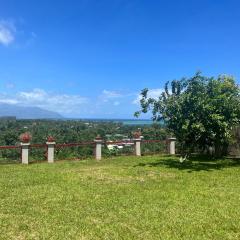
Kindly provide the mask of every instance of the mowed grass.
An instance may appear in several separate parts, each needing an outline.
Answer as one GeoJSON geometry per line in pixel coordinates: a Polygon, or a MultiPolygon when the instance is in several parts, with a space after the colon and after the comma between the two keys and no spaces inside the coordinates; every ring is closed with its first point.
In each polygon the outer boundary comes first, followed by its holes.
{"type": "Polygon", "coordinates": [[[60,162],[53,164],[42,163],[25,166],[18,164],[0,165],[0,239],[119,239],[182,239],[186,240],[201,239],[240,239],[240,166],[237,161],[223,160],[208,162],[199,159],[192,162],[179,163],[177,158],[161,156],[138,157],[118,157],[97,162],[95,160],[60,162]]]}

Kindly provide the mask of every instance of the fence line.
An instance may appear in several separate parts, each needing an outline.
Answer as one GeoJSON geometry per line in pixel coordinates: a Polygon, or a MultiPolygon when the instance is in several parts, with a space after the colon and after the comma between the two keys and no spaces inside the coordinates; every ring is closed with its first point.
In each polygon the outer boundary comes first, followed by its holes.
{"type": "MultiPolygon", "coordinates": [[[[113,145],[113,150],[115,146],[119,149],[123,149],[125,147],[133,147],[133,149],[126,149],[131,151],[126,151],[125,154],[131,153],[137,156],[145,155],[155,153],[157,148],[159,152],[163,152],[168,153],[174,155],[175,153],[175,144],[176,138],[170,138],[166,140],[154,140],[150,139],[148,140],[144,140],[141,138],[137,138],[129,140],[117,141],[103,141],[99,136],[93,141],[73,143],[61,143],[57,144],[54,142],[47,142],[44,144],[31,144],[28,142],[22,142],[21,145],[11,146],[0,146],[0,150],[17,149],[21,150],[21,161],[24,165],[29,163],[29,151],[30,149],[32,154],[42,150],[36,150],[43,148],[43,152],[41,152],[43,156],[49,163],[53,163],[55,159],[61,150],[68,148],[76,147],[89,146],[88,153],[92,153],[92,149],[96,160],[102,160],[102,149],[110,146],[108,145],[113,145]],[[146,148],[149,143],[150,147],[146,148]],[[160,143],[163,145],[155,145],[160,143]]],[[[81,159],[77,156],[70,159],[81,159]]],[[[124,151],[121,152],[124,154],[124,151]]]]}
{"type": "Polygon", "coordinates": [[[33,144],[29,145],[31,148],[42,148],[47,147],[47,144],[33,144]]]}
{"type": "Polygon", "coordinates": [[[142,140],[141,143],[141,149],[142,155],[153,155],[157,153],[155,152],[159,152],[168,153],[168,140],[153,140],[149,139],[151,140],[142,140]]]}
{"type": "Polygon", "coordinates": [[[56,144],[56,146],[55,144],[56,148],[61,147],[67,147],[80,146],[91,145],[95,145],[95,142],[91,141],[92,142],[86,142],[74,143],[70,143],[56,144]]]}
{"type": "Polygon", "coordinates": [[[0,146],[0,149],[14,149],[21,148],[21,146],[0,146]]]}

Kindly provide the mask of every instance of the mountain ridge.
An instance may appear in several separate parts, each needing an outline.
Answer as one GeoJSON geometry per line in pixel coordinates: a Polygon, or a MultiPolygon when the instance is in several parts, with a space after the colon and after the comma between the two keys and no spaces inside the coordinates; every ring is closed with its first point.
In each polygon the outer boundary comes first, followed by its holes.
{"type": "Polygon", "coordinates": [[[39,107],[29,106],[20,106],[12,104],[2,103],[0,103],[0,117],[10,116],[14,116],[18,119],[63,119],[64,117],[60,114],[56,112],[47,110],[39,107]]]}

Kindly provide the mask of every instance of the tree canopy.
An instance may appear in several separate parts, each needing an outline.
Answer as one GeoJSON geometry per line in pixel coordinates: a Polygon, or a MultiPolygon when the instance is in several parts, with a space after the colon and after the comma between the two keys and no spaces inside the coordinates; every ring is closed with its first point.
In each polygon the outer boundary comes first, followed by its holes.
{"type": "Polygon", "coordinates": [[[183,149],[191,151],[196,147],[203,151],[211,147],[214,149],[216,154],[224,153],[231,139],[233,127],[240,123],[240,90],[233,77],[225,75],[221,75],[217,78],[204,76],[199,72],[190,78],[185,78],[178,80],[174,80],[165,84],[165,89],[157,99],[155,98],[148,97],[148,89],[143,89],[141,93],[142,97],[140,101],[141,106],[141,110],[135,113],[137,117],[142,113],[152,112],[152,118],[156,121],[164,121],[167,127],[177,138],[183,149]]]}

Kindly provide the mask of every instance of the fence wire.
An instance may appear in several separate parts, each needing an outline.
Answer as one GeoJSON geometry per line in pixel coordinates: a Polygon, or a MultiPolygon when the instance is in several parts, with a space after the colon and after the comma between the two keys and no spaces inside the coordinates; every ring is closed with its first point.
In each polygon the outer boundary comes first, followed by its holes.
{"type": "Polygon", "coordinates": [[[89,158],[93,158],[95,151],[95,143],[93,142],[81,142],[83,143],[79,143],[61,144],[56,144],[55,149],[55,159],[58,160],[81,160],[89,158]]]}
{"type": "MultiPolygon", "coordinates": [[[[95,152],[96,142],[80,142],[78,143],[64,143],[55,145],[54,156],[54,160],[81,160],[95,157],[95,152]]],[[[135,155],[135,145],[133,140],[126,141],[107,141],[102,143],[102,156],[105,158],[116,156],[124,156],[135,155]]],[[[164,154],[168,153],[168,142],[163,140],[141,140],[141,154],[144,155],[164,154]]],[[[0,146],[0,164],[9,163],[14,163],[21,162],[21,146],[0,146]]],[[[30,144],[29,147],[29,162],[40,162],[47,161],[47,154],[48,148],[47,144],[30,144]]]]}
{"type": "Polygon", "coordinates": [[[141,143],[141,154],[144,155],[148,155],[163,154],[167,154],[168,152],[168,148],[167,141],[161,140],[143,140],[141,143]]]}
{"type": "Polygon", "coordinates": [[[120,156],[127,156],[134,155],[135,153],[134,143],[131,141],[108,141],[110,142],[106,142],[103,144],[102,153],[103,157],[107,157],[120,156]]]}
{"type": "Polygon", "coordinates": [[[47,145],[45,144],[33,144],[29,146],[29,160],[30,164],[32,162],[40,162],[47,161],[47,145]]]}
{"type": "Polygon", "coordinates": [[[0,164],[2,164],[17,163],[21,162],[21,147],[19,146],[0,146],[0,164]]]}

